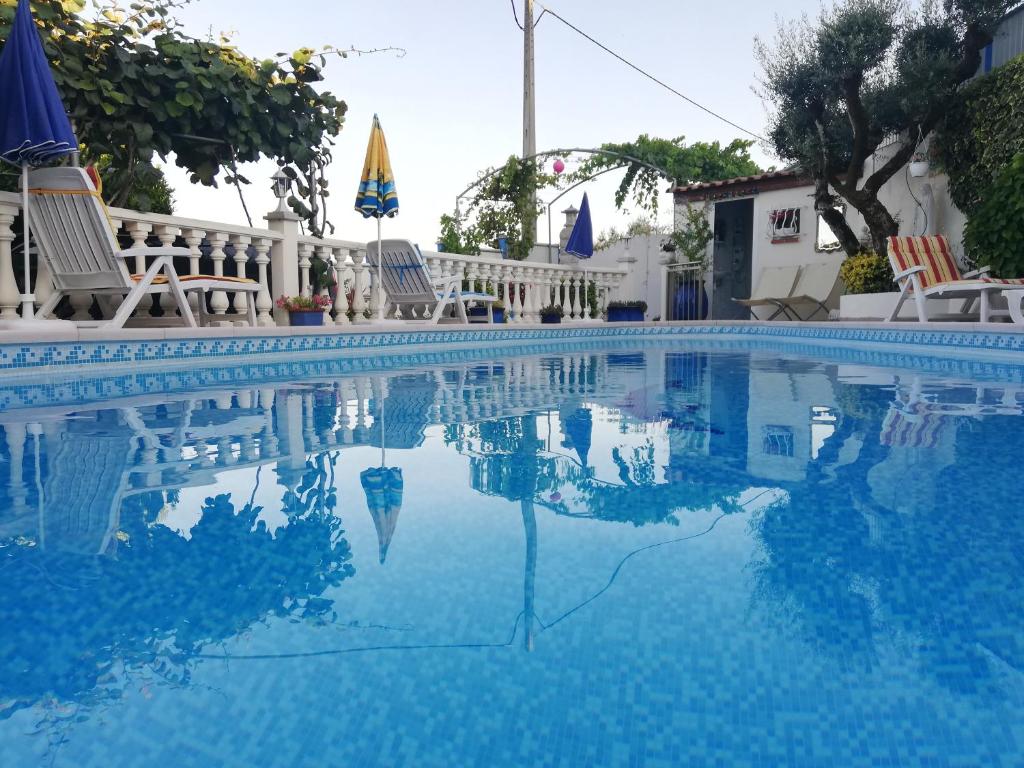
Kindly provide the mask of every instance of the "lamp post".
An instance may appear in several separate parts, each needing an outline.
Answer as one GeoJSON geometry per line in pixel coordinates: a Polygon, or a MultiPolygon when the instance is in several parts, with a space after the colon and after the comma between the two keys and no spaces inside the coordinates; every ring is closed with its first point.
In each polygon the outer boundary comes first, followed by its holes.
{"type": "Polygon", "coordinates": [[[271,176],[273,193],[278,199],[278,206],[275,212],[280,213],[284,213],[288,211],[286,204],[291,185],[291,179],[280,166],[275,173],[271,176]]]}

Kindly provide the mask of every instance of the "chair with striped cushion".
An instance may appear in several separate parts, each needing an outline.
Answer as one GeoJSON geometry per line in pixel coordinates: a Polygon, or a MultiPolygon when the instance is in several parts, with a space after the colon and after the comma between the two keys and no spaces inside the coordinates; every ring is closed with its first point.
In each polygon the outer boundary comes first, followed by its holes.
{"type": "Polygon", "coordinates": [[[900,296],[888,320],[895,320],[906,300],[912,296],[916,305],[918,318],[922,323],[929,320],[927,298],[966,299],[962,311],[967,315],[976,300],[980,301],[979,320],[987,323],[994,317],[1002,317],[1008,314],[1005,310],[993,310],[991,299],[993,293],[1000,293],[1015,286],[1024,286],[1024,279],[1002,279],[989,277],[989,266],[966,273],[961,273],[945,236],[919,236],[915,237],[890,237],[888,243],[889,261],[900,289],[900,296]]]}
{"type": "MultiPolygon", "coordinates": [[[[142,297],[148,294],[169,294],[177,306],[181,320],[187,327],[196,327],[197,323],[185,295],[187,291],[197,291],[203,294],[215,290],[257,293],[259,284],[247,279],[197,275],[179,276],[173,266],[173,257],[191,257],[190,249],[164,246],[121,249],[99,193],[84,169],[73,167],[36,169],[29,174],[29,192],[34,197],[30,212],[33,233],[39,245],[39,257],[47,264],[56,290],[38,311],[43,318],[50,315],[64,296],[75,293],[103,296],[124,297],[110,320],[78,324],[112,328],[121,328],[137,307],[142,297]],[[140,255],[154,259],[144,275],[131,275],[125,261],[140,255]]],[[[256,325],[254,296],[247,303],[247,319],[250,326],[256,325]]],[[[201,311],[205,305],[201,297],[199,304],[201,311]]]]}

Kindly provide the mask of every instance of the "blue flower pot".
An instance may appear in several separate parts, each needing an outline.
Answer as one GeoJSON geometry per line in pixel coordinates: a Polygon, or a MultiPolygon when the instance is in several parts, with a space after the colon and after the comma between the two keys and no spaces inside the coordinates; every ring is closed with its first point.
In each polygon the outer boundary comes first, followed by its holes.
{"type": "Polygon", "coordinates": [[[324,326],[324,311],[293,311],[289,313],[290,326],[324,326]]]}
{"type": "Polygon", "coordinates": [[[609,307],[607,311],[608,315],[608,322],[643,322],[644,318],[644,311],[639,307],[609,307]]]}
{"type": "Polygon", "coordinates": [[[542,315],[541,320],[542,324],[561,324],[561,316],[557,315],[542,315]]]}
{"type": "MultiPolygon", "coordinates": [[[[474,317],[487,318],[487,306],[475,306],[468,309],[468,317],[474,317]]],[[[493,315],[494,323],[505,323],[505,318],[504,309],[499,309],[495,308],[493,311],[493,315]]]]}
{"type": "Polygon", "coordinates": [[[708,298],[702,282],[688,281],[678,285],[674,299],[674,306],[673,319],[686,321],[703,320],[707,318],[709,307],[708,298]]]}

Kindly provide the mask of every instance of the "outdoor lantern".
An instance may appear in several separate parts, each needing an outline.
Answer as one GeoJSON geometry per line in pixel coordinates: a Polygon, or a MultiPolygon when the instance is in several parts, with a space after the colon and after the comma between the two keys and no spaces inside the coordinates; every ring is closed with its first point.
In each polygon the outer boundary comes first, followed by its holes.
{"type": "Polygon", "coordinates": [[[277,212],[287,212],[286,201],[288,197],[291,184],[291,178],[279,167],[271,178],[272,182],[272,189],[274,194],[279,200],[277,212]]]}

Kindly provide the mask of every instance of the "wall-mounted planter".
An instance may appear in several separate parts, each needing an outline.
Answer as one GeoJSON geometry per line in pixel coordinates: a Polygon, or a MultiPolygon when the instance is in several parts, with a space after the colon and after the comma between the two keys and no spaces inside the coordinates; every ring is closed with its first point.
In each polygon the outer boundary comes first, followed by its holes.
{"type": "Polygon", "coordinates": [[[928,160],[923,161],[914,161],[909,164],[910,176],[917,178],[925,177],[928,174],[930,165],[928,160]]]}

